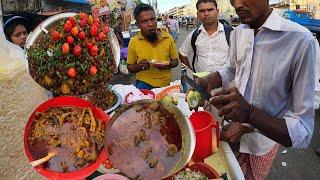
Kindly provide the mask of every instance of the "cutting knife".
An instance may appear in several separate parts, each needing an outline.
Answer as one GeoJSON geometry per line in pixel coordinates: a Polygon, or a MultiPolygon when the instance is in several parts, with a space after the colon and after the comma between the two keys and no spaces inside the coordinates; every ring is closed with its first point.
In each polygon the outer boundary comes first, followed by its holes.
{"type": "Polygon", "coordinates": [[[186,75],[185,75],[181,78],[181,82],[184,93],[185,92],[192,88],[199,92],[202,96],[202,97],[208,101],[209,101],[210,97],[211,99],[211,94],[204,88],[186,75]]]}

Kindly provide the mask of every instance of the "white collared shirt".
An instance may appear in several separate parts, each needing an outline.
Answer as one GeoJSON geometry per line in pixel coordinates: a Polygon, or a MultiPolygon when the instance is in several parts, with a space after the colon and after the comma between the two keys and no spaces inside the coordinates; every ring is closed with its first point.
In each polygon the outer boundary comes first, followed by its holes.
{"type": "Polygon", "coordinates": [[[170,31],[177,31],[175,32],[179,33],[179,24],[177,20],[175,19],[169,19],[168,22],[168,27],[170,31]]]}
{"type": "MultiPolygon", "coordinates": [[[[211,35],[210,36],[202,25],[200,25],[199,29],[201,32],[197,38],[195,43],[197,52],[197,58],[195,62],[195,68],[197,72],[201,72],[205,71],[214,72],[224,67],[227,63],[228,48],[228,44],[226,39],[223,25],[218,21],[218,27],[216,32],[211,35]]],[[[189,57],[191,54],[190,65],[192,65],[192,60],[193,52],[191,44],[191,39],[193,30],[187,37],[182,45],[179,50],[179,52],[182,56],[189,57]]]]}
{"type": "MultiPolygon", "coordinates": [[[[222,83],[224,87],[234,78],[236,86],[248,102],[261,109],[270,115],[285,120],[292,143],[292,146],[298,148],[306,148],[310,143],[314,127],[314,111],[313,104],[314,100],[315,78],[315,65],[316,59],[319,60],[316,54],[319,49],[316,46],[315,40],[309,30],[295,23],[280,17],[273,11],[264,24],[256,35],[254,35],[254,30],[250,29],[248,25],[240,25],[231,33],[231,41],[229,61],[229,66],[219,71],[222,78],[222,83]]],[[[261,156],[269,152],[276,142],[258,132],[254,132],[243,135],[240,141],[240,152],[261,156]]]]}

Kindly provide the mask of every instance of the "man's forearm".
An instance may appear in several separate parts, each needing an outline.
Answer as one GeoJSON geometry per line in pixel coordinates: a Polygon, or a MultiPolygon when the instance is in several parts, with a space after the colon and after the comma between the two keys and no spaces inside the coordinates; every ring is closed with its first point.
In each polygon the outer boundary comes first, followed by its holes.
{"type": "Polygon", "coordinates": [[[256,128],[263,134],[273,140],[277,142],[286,147],[291,147],[292,145],[291,138],[290,138],[286,123],[284,119],[281,119],[273,117],[269,115],[265,112],[262,110],[255,107],[253,107],[249,118],[248,123],[252,125],[256,128]]]}
{"type": "Polygon", "coordinates": [[[140,71],[140,69],[138,65],[136,64],[129,64],[128,63],[127,68],[130,73],[136,73],[140,71]]]}
{"type": "Polygon", "coordinates": [[[178,60],[176,59],[172,60],[171,61],[170,68],[174,68],[178,66],[178,60]]]}
{"type": "Polygon", "coordinates": [[[188,68],[192,69],[192,68],[187,57],[183,56],[179,53],[179,58],[181,62],[182,63],[188,67],[188,68]]]}

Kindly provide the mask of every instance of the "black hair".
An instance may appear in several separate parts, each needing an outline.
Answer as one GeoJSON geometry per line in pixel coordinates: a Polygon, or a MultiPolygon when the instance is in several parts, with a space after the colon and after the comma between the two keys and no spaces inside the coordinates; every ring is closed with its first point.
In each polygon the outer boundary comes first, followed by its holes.
{"type": "Polygon", "coordinates": [[[157,17],[157,21],[162,21],[162,18],[159,17],[158,19],[157,17]]]}
{"type": "Polygon", "coordinates": [[[8,41],[12,42],[11,37],[15,30],[18,25],[23,25],[26,29],[28,33],[30,32],[29,25],[28,27],[27,20],[29,20],[25,18],[20,16],[15,16],[11,18],[10,18],[5,22],[4,27],[4,33],[8,41]]]}
{"type": "Polygon", "coordinates": [[[140,4],[137,6],[136,7],[134,10],[133,15],[134,13],[134,18],[137,20],[139,14],[144,11],[153,11],[154,13],[154,8],[150,5],[142,3],[143,4],[140,4]]]}
{"type": "Polygon", "coordinates": [[[171,19],[173,19],[173,16],[171,15],[168,17],[171,19]]]}
{"type": "Polygon", "coordinates": [[[204,3],[209,3],[207,2],[212,3],[213,3],[216,8],[218,8],[218,6],[216,0],[198,0],[196,4],[196,8],[198,11],[199,4],[204,3]]]}

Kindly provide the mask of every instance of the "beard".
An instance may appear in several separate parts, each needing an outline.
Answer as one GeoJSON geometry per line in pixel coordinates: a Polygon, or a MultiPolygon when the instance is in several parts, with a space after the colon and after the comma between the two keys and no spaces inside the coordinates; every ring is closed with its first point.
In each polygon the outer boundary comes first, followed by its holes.
{"type": "Polygon", "coordinates": [[[158,39],[157,33],[155,32],[153,32],[148,35],[146,37],[147,40],[153,43],[157,41],[158,39]]]}

